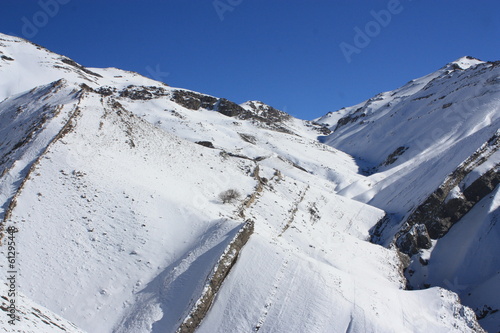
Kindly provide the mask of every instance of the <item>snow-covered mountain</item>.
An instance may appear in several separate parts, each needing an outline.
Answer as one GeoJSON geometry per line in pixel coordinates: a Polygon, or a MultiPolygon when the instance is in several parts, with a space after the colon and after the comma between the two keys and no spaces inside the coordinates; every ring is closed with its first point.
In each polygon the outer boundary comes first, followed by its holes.
{"type": "Polygon", "coordinates": [[[430,286],[440,286],[458,292],[464,303],[475,309],[484,327],[496,333],[500,330],[500,263],[498,256],[500,240],[498,185],[500,181],[499,167],[500,155],[500,62],[483,62],[471,57],[464,57],[447,65],[436,72],[413,81],[394,91],[382,93],[363,103],[317,119],[321,123],[326,123],[334,132],[321,141],[352,155],[368,176],[339,190],[340,194],[385,210],[387,217],[374,228],[372,241],[385,245],[395,242],[401,250],[413,258],[406,275],[412,288],[426,288],[430,286]]]}
{"type": "Polygon", "coordinates": [[[493,332],[500,330],[498,312],[498,247],[497,140],[500,75],[498,64],[464,58],[392,92],[384,93],[371,100],[312,121],[300,120],[261,102],[251,101],[239,105],[226,99],[174,87],[120,69],[85,68],[74,61],[19,38],[0,35],[0,217],[3,221],[1,281],[8,282],[8,228],[16,227],[16,301],[19,319],[11,327],[8,307],[3,304],[0,328],[43,332],[51,322],[69,332],[399,332],[482,332],[475,315],[483,327],[493,332]],[[225,204],[219,194],[234,188],[239,195],[225,204]]]}

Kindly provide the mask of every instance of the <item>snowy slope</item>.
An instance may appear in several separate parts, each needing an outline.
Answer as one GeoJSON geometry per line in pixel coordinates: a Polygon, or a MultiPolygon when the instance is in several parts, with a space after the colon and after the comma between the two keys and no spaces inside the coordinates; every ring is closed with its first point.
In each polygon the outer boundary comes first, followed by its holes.
{"type": "Polygon", "coordinates": [[[0,115],[0,135],[3,139],[0,149],[0,173],[2,177],[0,181],[0,199],[2,203],[0,215],[3,219],[8,214],[9,206],[13,204],[13,200],[18,189],[22,184],[23,180],[30,171],[31,166],[63,128],[67,125],[71,116],[76,111],[78,98],[77,93],[80,87],[68,85],[63,79],[48,85],[37,87],[26,93],[12,96],[0,103],[4,111],[0,115]]]}
{"type": "Polygon", "coordinates": [[[0,332],[7,332],[38,333],[52,333],[56,332],[77,333],[82,333],[83,331],[79,329],[72,323],[64,319],[42,306],[35,303],[21,293],[17,297],[17,314],[18,318],[13,322],[16,324],[10,324],[11,317],[7,316],[9,309],[9,305],[4,295],[8,295],[8,290],[7,283],[2,281],[0,284],[2,298],[0,308],[2,311],[0,318],[0,332]]]}
{"type": "MultiPolygon", "coordinates": [[[[412,332],[444,331],[455,325],[457,331],[465,331],[469,329],[459,314],[460,310],[454,301],[455,296],[441,289],[409,292],[402,289],[402,280],[398,273],[399,260],[396,252],[366,242],[370,217],[382,214],[366,206],[354,203],[342,197],[328,195],[315,188],[302,187],[296,199],[297,209],[284,207],[280,209],[279,194],[296,193],[295,184],[285,180],[273,187],[274,191],[264,193],[254,208],[252,213],[261,224],[257,234],[250,239],[231,275],[225,283],[212,310],[200,327],[199,332],[226,332],[230,331],[247,332],[255,331],[264,332],[412,332]],[[284,215],[279,220],[274,219],[278,213],[284,215]],[[291,223],[283,225],[282,219],[291,223]]],[[[472,312],[465,312],[468,320],[473,318],[472,312]]]]}
{"type": "Polygon", "coordinates": [[[127,86],[131,84],[144,85],[164,85],[135,73],[119,70],[114,68],[102,69],[89,69],[82,66],[70,59],[64,56],[56,54],[40,46],[27,41],[21,38],[0,34],[0,71],[2,75],[2,79],[0,83],[0,101],[8,97],[31,89],[37,86],[45,85],[63,78],[70,82],[75,82],[84,83],[92,87],[98,87],[110,84],[121,87],[127,86]]]}
{"type": "Polygon", "coordinates": [[[381,94],[352,108],[340,110],[340,119],[328,115],[316,121],[327,123],[334,132],[321,140],[352,155],[368,176],[342,189],[338,193],[385,210],[389,217],[374,229],[374,240],[386,245],[394,242],[411,256],[412,263],[406,273],[412,288],[425,288],[431,286],[441,286],[458,292],[464,303],[474,308],[485,328],[495,332],[499,329],[497,296],[492,287],[500,269],[500,264],[497,259],[498,243],[496,192],[500,177],[498,170],[500,159],[498,139],[500,124],[500,62],[484,62],[468,57],[464,57],[427,76],[410,82],[402,88],[381,94]],[[433,239],[431,249],[427,245],[429,235],[433,239]],[[417,233],[411,226],[420,228],[417,233]]]}
{"type": "Polygon", "coordinates": [[[483,319],[479,322],[490,332],[498,332],[500,328],[499,314],[496,310],[500,309],[500,291],[498,287],[500,280],[500,260],[497,255],[500,242],[500,228],[498,224],[500,209],[500,196],[498,186],[493,194],[483,199],[464,217],[452,228],[448,234],[438,241],[433,249],[429,259],[428,265],[423,268],[417,266],[413,267],[416,272],[410,280],[414,286],[422,286],[426,284],[442,286],[460,294],[464,302],[472,307],[483,319]]]}
{"type": "Polygon", "coordinates": [[[328,144],[354,156],[367,173],[372,175],[342,190],[342,194],[363,201],[392,213],[404,216],[415,204],[415,198],[419,200],[424,198],[437,188],[446,177],[494,135],[500,126],[500,79],[500,67],[498,63],[481,63],[473,59],[462,58],[429,75],[411,82],[397,90],[380,94],[354,108],[335,124],[330,124],[334,132],[322,140],[328,144]]]}
{"type": "Polygon", "coordinates": [[[19,267],[30,267],[20,273],[19,289],[29,291],[29,296],[92,332],[109,332],[132,306],[149,311],[148,317],[161,318],[162,306],[172,318],[164,324],[173,326],[188,306],[191,295],[201,288],[203,280],[198,277],[205,275],[240,222],[232,220],[228,207],[212,204],[205,198],[215,198],[231,178],[239,178],[237,189],[245,194],[253,188],[253,179],[245,175],[236,162],[234,167],[221,164],[218,154],[205,152],[202,147],[181,141],[124,111],[102,108],[99,96],[95,95],[80,103],[80,115],[73,130],[51,146],[38,163],[31,178],[24,186],[11,217],[11,221],[19,221],[19,252],[24,253],[19,259],[19,267]],[[176,290],[165,281],[155,282],[155,278],[170,278],[174,286],[179,275],[192,274],[196,277],[181,295],[185,300],[181,301],[176,290]],[[192,164],[205,166],[187,172],[192,164]],[[203,262],[194,264],[200,255],[204,257],[203,262]],[[176,266],[180,271],[170,276],[176,266]],[[62,243],[65,248],[57,250],[62,243]]]}
{"type": "MultiPolygon", "coordinates": [[[[461,305],[457,295],[439,287],[422,290],[406,291],[400,252],[394,247],[383,247],[370,242],[372,228],[386,215],[385,207],[371,205],[346,190],[372,180],[359,171],[359,159],[317,141],[317,136],[329,134],[321,125],[293,118],[256,100],[239,105],[224,99],[173,87],[118,69],[87,69],[68,59],[20,39],[0,34],[0,82],[0,139],[1,201],[3,225],[18,227],[18,282],[21,310],[37,303],[88,332],[174,332],[193,317],[203,316],[198,332],[391,332],[481,332],[472,310],[461,305]],[[221,281],[213,304],[202,304],[214,281],[214,270],[229,264],[220,260],[233,252],[234,241],[250,220],[255,227],[246,244],[240,244],[238,261],[221,281]],[[217,195],[232,187],[242,195],[233,203],[223,204],[217,195]],[[194,308],[210,308],[206,314],[193,313],[194,308]]],[[[2,274],[6,276],[6,263],[1,262],[2,274]]],[[[1,246],[5,258],[6,246],[1,246]]]]}

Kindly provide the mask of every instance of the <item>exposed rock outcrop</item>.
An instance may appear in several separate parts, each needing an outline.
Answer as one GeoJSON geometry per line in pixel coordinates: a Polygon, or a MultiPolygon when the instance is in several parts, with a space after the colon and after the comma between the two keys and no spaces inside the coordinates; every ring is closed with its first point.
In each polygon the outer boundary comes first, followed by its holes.
{"type": "Polygon", "coordinates": [[[420,205],[410,214],[406,221],[407,227],[396,236],[396,243],[402,252],[409,254],[415,254],[418,249],[426,248],[411,240],[413,227],[417,225],[424,225],[431,239],[436,239],[443,237],[454,224],[458,222],[461,218],[471,210],[473,206],[486,196],[491,193],[500,182],[499,164],[497,163],[466,187],[460,190],[462,195],[450,198],[450,193],[453,189],[457,189],[462,181],[476,168],[488,160],[500,147],[500,136],[498,132],[484,144],[472,155],[457,168],[453,173],[449,175],[443,184],[435,191],[420,205]]]}
{"type": "Polygon", "coordinates": [[[202,294],[189,314],[180,326],[176,332],[179,333],[191,333],[195,331],[208,312],[214,300],[216,295],[233,266],[235,265],[240,252],[244,246],[248,241],[254,230],[254,222],[251,220],[247,220],[235,237],[227,247],[214,268],[207,282],[202,294]]]}
{"type": "Polygon", "coordinates": [[[363,110],[363,108],[358,108],[356,111],[351,114],[349,114],[346,116],[338,120],[337,124],[334,130],[335,131],[339,129],[341,127],[347,124],[357,121],[359,118],[366,117],[366,114],[362,112],[363,110]]]}
{"type": "Polygon", "coordinates": [[[428,233],[426,226],[422,224],[416,224],[411,227],[409,231],[400,236],[397,240],[396,244],[400,250],[402,252],[409,255],[413,255],[417,253],[421,249],[427,249],[431,248],[432,244],[431,240],[428,233]]]}
{"type": "Polygon", "coordinates": [[[208,141],[198,141],[195,143],[205,147],[210,148],[215,148],[212,142],[208,141]]]}
{"type": "Polygon", "coordinates": [[[81,71],[88,74],[92,75],[96,77],[102,78],[102,76],[100,74],[93,72],[81,65],[77,63],[73,60],[69,58],[64,57],[60,59],[61,61],[62,62],[68,65],[72,66],[81,71]]]}
{"type": "Polygon", "coordinates": [[[387,158],[381,165],[383,166],[387,166],[393,164],[398,158],[400,156],[409,148],[406,146],[399,146],[395,151],[390,154],[387,158]]]}
{"type": "Polygon", "coordinates": [[[255,115],[265,119],[271,122],[283,122],[290,119],[291,117],[290,115],[282,111],[276,109],[270,106],[258,101],[250,101],[245,103],[253,113],[255,115]]]}
{"type": "Polygon", "coordinates": [[[168,94],[165,89],[161,87],[147,86],[149,87],[143,86],[138,86],[130,85],[121,91],[120,90],[119,96],[122,97],[129,98],[133,100],[150,100],[155,98],[159,98],[168,94]]]}
{"type": "MultiPolygon", "coordinates": [[[[450,228],[464,216],[478,202],[487,195],[491,193],[500,182],[500,174],[497,165],[481,176],[463,191],[463,198],[454,198],[444,202],[435,195],[426,202],[435,213],[435,215],[425,217],[425,223],[432,238],[440,238],[446,234],[450,228]]],[[[412,221],[416,219],[415,217],[412,221]]]]}

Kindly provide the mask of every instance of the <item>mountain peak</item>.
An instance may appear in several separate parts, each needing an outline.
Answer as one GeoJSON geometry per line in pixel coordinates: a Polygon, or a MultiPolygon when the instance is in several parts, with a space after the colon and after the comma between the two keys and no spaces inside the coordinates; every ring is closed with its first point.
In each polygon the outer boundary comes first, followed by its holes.
{"type": "Polygon", "coordinates": [[[446,67],[450,67],[451,66],[455,68],[456,69],[463,69],[461,70],[467,69],[473,66],[484,63],[485,62],[471,56],[464,56],[448,64],[446,67]]]}
{"type": "Polygon", "coordinates": [[[248,101],[244,103],[240,104],[240,106],[249,111],[251,111],[260,116],[276,118],[280,119],[273,119],[276,121],[282,121],[287,119],[291,116],[285,112],[277,109],[261,101],[254,100],[252,101],[248,101]]]}

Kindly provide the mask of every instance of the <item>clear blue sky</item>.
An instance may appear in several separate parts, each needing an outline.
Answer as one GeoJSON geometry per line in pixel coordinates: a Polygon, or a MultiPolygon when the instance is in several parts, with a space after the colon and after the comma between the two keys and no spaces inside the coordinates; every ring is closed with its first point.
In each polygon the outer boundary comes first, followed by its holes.
{"type": "Polygon", "coordinates": [[[462,56],[469,55],[485,60],[500,60],[500,1],[424,0],[341,1],[325,0],[141,0],[42,0],[38,1],[2,0],[0,16],[0,32],[18,35],[67,56],[88,67],[117,67],[161,79],[168,84],[222,97],[241,103],[247,100],[260,100],[300,118],[311,119],[342,107],[356,104],[380,92],[395,89],[410,80],[429,73],[462,56]],[[377,23],[372,11],[379,13],[383,10],[390,15],[382,15],[377,23]],[[371,40],[356,38],[356,27],[371,40]]]}

